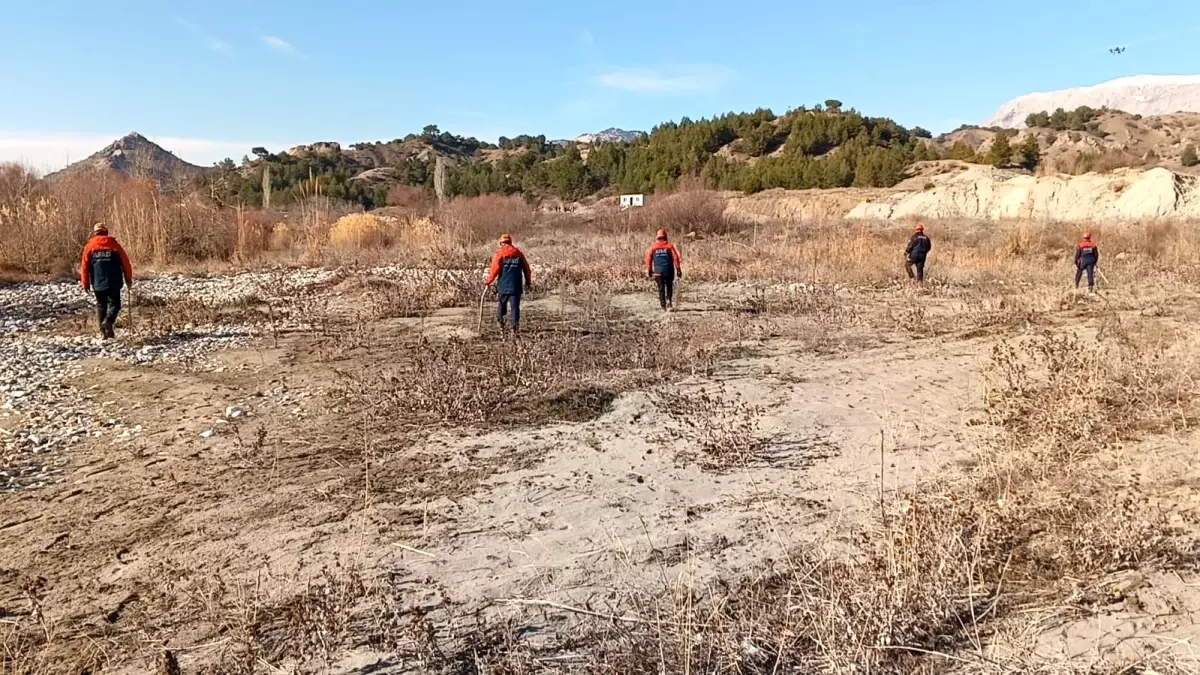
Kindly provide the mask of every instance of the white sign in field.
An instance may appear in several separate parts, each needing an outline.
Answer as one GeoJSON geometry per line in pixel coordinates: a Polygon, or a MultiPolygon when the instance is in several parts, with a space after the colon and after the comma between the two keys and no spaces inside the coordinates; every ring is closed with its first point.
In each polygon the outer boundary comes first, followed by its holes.
{"type": "Polygon", "coordinates": [[[644,196],[641,194],[633,194],[629,195],[620,195],[620,205],[621,209],[626,209],[632,207],[642,207],[644,204],[644,196]]]}

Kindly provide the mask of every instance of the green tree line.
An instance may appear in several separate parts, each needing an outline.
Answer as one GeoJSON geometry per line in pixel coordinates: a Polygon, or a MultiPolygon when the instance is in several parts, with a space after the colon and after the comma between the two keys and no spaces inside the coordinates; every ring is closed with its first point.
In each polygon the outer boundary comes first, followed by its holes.
{"type": "Polygon", "coordinates": [[[1074,110],[1067,111],[1060,107],[1052,112],[1044,111],[1028,115],[1025,121],[1027,127],[1038,127],[1049,128],[1061,131],[1072,130],[1078,131],[1089,130],[1089,124],[1109,110],[1105,108],[1096,109],[1086,106],[1080,106],[1074,110]]]}
{"type": "MultiPolygon", "coordinates": [[[[923,128],[908,129],[890,119],[866,116],[831,99],[820,105],[792,110],[781,116],[767,109],[662,123],[632,142],[598,142],[582,151],[573,143],[548,142],[544,135],[501,138],[496,146],[442,132],[435,125],[392,143],[418,141],[456,160],[447,168],[447,189],[450,195],[521,194],[531,199],[554,196],[570,201],[595,193],[648,193],[673,189],[684,181],[696,181],[710,188],[753,192],[774,188],[888,187],[897,183],[912,162],[952,157],[974,161],[990,161],[958,143],[943,155],[923,128]]],[[[202,178],[206,188],[228,203],[262,204],[262,165],[270,165],[273,204],[285,205],[318,189],[322,194],[359,203],[368,208],[384,205],[386,189],[354,178],[363,168],[348,154],[334,151],[317,155],[264,154],[256,161],[245,159],[240,167],[228,159],[202,178]]],[[[433,160],[411,157],[391,167],[395,183],[433,188],[433,160]]],[[[361,144],[361,150],[376,148],[380,144],[361,144]]],[[[1010,147],[1004,163],[1016,156],[1010,147]]]]}

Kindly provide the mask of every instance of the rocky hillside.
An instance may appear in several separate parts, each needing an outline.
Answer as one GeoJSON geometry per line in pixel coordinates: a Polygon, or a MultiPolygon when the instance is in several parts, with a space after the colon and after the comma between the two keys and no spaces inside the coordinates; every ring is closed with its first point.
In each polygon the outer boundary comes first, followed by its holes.
{"type": "Polygon", "coordinates": [[[1179,112],[1200,112],[1200,75],[1140,75],[1116,79],[1096,85],[1023,95],[1004,104],[981,126],[988,127],[1024,128],[1026,119],[1030,114],[1058,109],[1071,110],[1084,106],[1120,110],[1133,114],[1148,115],[1162,115],[1179,112]]]}
{"type": "Polygon", "coordinates": [[[1150,117],[1118,111],[1097,111],[1096,117],[1076,128],[1058,129],[1047,126],[1026,127],[1019,131],[975,127],[963,128],[940,137],[935,141],[941,152],[954,156],[950,149],[958,144],[981,156],[987,154],[999,133],[1009,134],[1010,146],[1019,146],[1030,134],[1037,138],[1042,157],[1040,172],[1082,174],[1091,171],[1106,171],[1121,167],[1148,168],[1159,166],[1180,172],[1197,173],[1197,166],[1184,155],[1189,146],[1200,147],[1200,113],[1179,113],[1150,117]]]}
{"type": "Polygon", "coordinates": [[[560,146],[541,135],[499,139],[494,144],[441,131],[435,124],[397,140],[342,145],[328,141],[282,149],[254,148],[244,162],[222,161],[210,172],[184,162],[134,133],[66,171],[96,166],[131,176],[148,176],[161,184],[194,178],[191,187],[220,203],[259,206],[269,192],[271,206],[282,208],[316,194],[373,208],[408,199],[412,188],[432,190],[438,157],[448,159],[445,174],[447,195],[519,194],[532,201],[550,200],[565,203],[617,194],[669,191],[686,182],[717,190],[751,193],[774,190],[892,188],[916,165],[931,160],[956,160],[1043,175],[1105,172],[1120,168],[1163,168],[1182,174],[1200,173],[1200,111],[1151,116],[1102,108],[1040,109],[1055,102],[1038,102],[1025,117],[1028,128],[965,127],[934,139],[926,129],[904,127],[887,118],[868,116],[831,99],[819,105],[794,108],[779,116],[767,109],[659,124],[647,135],[612,128],[560,146]],[[269,178],[269,191],[263,189],[264,175],[269,178]]]}
{"type": "Polygon", "coordinates": [[[573,140],[577,143],[585,145],[604,142],[615,143],[631,143],[638,139],[646,136],[645,132],[639,131],[629,131],[616,128],[610,128],[599,132],[580,135],[573,140]]]}
{"type": "Polygon", "coordinates": [[[1023,172],[954,161],[940,161],[914,164],[907,179],[891,189],[827,191],[769,191],[747,196],[732,195],[727,204],[728,215],[745,220],[801,220],[831,218],[872,220],[961,219],[1000,221],[1018,219],[1084,223],[1101,221],[1116,222],[1163,219],[1192,219],[1200,217],[1200,178],[1163,169],[1120,169],[1104,174],[1034,176],[1023,172]]]}
{"type": "Polygon", "coordinates": [[[205,168],[186,162],[138,133],[133,132],[117,140],[98,152],[46,177],[52,179],[88,171],[110,171],[128,178],[148,179],[162,187],[171,187],[183,185],[205,172],[205,168]]]}

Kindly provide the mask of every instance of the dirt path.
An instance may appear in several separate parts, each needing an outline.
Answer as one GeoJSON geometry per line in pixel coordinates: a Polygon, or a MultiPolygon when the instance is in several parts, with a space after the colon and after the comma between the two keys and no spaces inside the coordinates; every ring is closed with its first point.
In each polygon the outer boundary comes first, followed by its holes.
{"type": "MultiPolygon", "coordinates": [[[[877,341],[867,349],[821,354],[783,330],[718,363],[712,371],[625,391],[593,420],[491,428],[446,428],[418,438],[365,436],[339,387],[349,376],[408,359],[412,341],[450,341],[471,335],[476,309],[441,310],[423,318],[378,319],[369,325],[369,338],[302,333],[219,354],[220,368],[203,370],[90,361],[76,383],[144,431],[136,436],[87,443],[73,451],[68,480],[48,488],[6,496],[0,531],[0,606],[11,612],[36,596],[38,609],[68,636],[103,628],[127,655],[129,635],[145,630],[174,646],[213,644],[179,653],[185,671],[220,657],[220,611],[280,601],[335,568],[382,579],[426,612],[470,613],[504,599],[550,601],[586,608],[616,603],[616,589],[663,588],[680,579],[703,583],[737,577],[768,559],[783,559],[798,546],[813,545],[834,555],[851,550],[847,537],[879,505],[880,491],[910,490],[926,479],[955,471],[976,440],[982,377],[996,334],[877,341]]],[[[724,289],[688,288],[680,313],[662,314],[649,294],[615,296],[611,308],[667,328],[728,311],[724,289]]],[[[529,303],[527,316],[549,322],[566,310],[563,298],[552,296],[529,303]]],[[[363,648],[342,664],[367,666],[386,652],[363,648]]],[[[118,661],[137,673],[153,650],[142,649],[137,659],[118,661]]],[[[554,620],[525,628],[529,635],[555,632],[554,620]]],[[[80,641],[65,640],[64,653],[87,651],[80,641]]]]}
{"type": "MultiPolygon", "coordinates": [[[[619,395],[604,415],[587,422],[466,434],[440,432],[415,445],[392,448],[366,461],[330,392],[338,374],[358,367],[354,356],[322,363],[320,338],[296,334],[274,346],[221,352],[221,368],[202,371],[92,361],[76,382],[145,431],[134,437],[89,444],[75,451],[67,482],[7,498],[0,540],[8,569],[40,581],[38,602],[64,626],[113,623],[154,610],[154,585],[200,579],[233,586],[257,579],[311,579],[337,560],[424,590],[431,602],[482,606],[497,598],[539,598],[587,605],[632,580],[656,585],[685,574],[699,580],[731,576],[802,541],[831,543],[878,500],[881,432],[884,438],[884,485],[888,490],[910,485],[961,458],[984,342],[924,341],[891,345],[843,356],[817,357],[785,339],[770,339],[745,357],[722,363],[712,375],[619,395]],[[730,455],[709,458],[697,438],[730,455]]],[[[395,319],[376,324],[370,349],[386,352],[414,329],[433,339],[450,339],[472,318],[470,310],[447,310],[423,319],[395,319]]],[[[675,315],[662,315],[648,294],[614,298],[613,307],[654,321],[678,322],[716,307],[693,296],[675,315]]],[[[529,314],[560,312],[562,300],[551,297],[530,304],[529,314]]],[[[10,586],[0,605],[20,604],[19,594],[10,586]]],[[[211,656],[201,651],[182,658],[196,664],[211,656]]]]}

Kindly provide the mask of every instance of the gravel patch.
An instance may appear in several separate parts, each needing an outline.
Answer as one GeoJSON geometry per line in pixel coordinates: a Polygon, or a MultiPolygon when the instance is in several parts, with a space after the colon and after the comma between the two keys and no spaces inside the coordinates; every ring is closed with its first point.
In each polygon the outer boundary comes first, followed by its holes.
{"type": "MultiPolygon", "coordinates": [[[[0,493],[44,487],[63,475],[70,456],[64,451],[88,438],[127,439],[141,433],[141,428],[124,424],[118,411],[68,383],[85,372],[84,362],[89,359],[110,359],[141,366],[170,362],[198,370],[219,368],[209,356],[216,350],[247,346],[263,332],[262,326],[237,325],[188,326],[187,332],[176,332],[134,345],[121,340],[105,342],[93,336],[73,337],[53,334],[51,328],[65,317],[91,316],[95,302],[72,280],[0,286],[0,493]]],[[[267,302],[276,310],[277,328],[302,329],[301,313],[293,311],[297,298],[325,292],[339,281],[352,276],[373,276],[403,282],[482,280],[482,271],[414,269],[393,266],[350,271],[342,269],[284,269],[205,277],[166,275],[137,280],[137,302],[162,305],[181,300],[217,307],[267,302]]]]}

